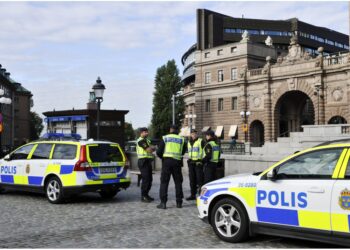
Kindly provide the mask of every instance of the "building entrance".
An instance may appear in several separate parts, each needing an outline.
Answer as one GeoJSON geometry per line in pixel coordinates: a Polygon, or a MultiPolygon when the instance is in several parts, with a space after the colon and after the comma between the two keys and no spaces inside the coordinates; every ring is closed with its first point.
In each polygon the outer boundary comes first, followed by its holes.
{"type": "Polygon", "coordinates": [[[315,113],[314,106],[310,97],[303,92],[299,91],[290,91],[283,94],[277,102],[275,110],[276,132],[276,137],[289,137],[290,132],[297,132],[302,131],[302,125],[314,125],[315,113]]]}

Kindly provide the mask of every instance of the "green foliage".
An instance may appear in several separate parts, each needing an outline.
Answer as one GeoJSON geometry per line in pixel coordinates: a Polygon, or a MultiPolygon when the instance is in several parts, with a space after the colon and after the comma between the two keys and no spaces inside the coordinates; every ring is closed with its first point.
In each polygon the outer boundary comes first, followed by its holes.
{"type": "MultiPolygon", "coordinates": [[[[156,138],[160,138],[169,132],[169,127],[172,123],[172,95],[176,93],[182,89],[181,79],[179,75],[179,71],[176,65],[175,60],[170,60],[164,65],[157,69],[157,72],[155,78],[155,90],[153,98],[153,110],[151,132],[152,130],[152,137],[156,138]]],[[[177,96],[175,100],[175,123],[179,128],[183,119],[183,115],[185,108],[185,104],[182,96],[177,96]]]]}
{"type": "Polygon", "coordinates": [[[131,123],[125,122],[124,130],[125,134],[125,140],[127,141],[134,140],[135,138],[135,133],[133,127],[131,123]]]}
{"type": "Polygon", "coordinates": [[[31,111],[30,114],[30,140],[34,140],[38,139],[44,127],[43,124],[43,119],[35,112],[31,111]]]}

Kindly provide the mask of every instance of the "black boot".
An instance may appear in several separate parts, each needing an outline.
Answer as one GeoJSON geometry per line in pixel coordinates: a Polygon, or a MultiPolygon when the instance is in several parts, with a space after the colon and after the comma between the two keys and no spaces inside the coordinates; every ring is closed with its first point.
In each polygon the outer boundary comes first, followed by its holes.
{"type": "Polygon", "coordinates": [[[154,201],[154,198],[151,197],[147,194],[146,196],[149,200],[154,201]]]}
{"type": "Polygon", "coordinates": [[[153,200],[150,199],[146,196],[142,196],[141,201],[144,202],[149,203],[153,200]]]}
{"type": "Polygon", "coordinates": [[[166,209],[166,203],[165,202],[161,202],[158,206],[157,204],[157,208],[160,209],[166,209]]]}
{"type": "Polygon", "coordinates": [[[177,203],[176,206],[178,208],[182,208],[182,201],[180,202],[175,202],[177,203]]]}

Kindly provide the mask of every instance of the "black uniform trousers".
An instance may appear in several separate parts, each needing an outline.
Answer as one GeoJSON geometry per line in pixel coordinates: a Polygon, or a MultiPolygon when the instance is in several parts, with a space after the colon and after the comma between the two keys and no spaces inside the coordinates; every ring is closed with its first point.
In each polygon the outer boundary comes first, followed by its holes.
{"type": "Polygon", "coordinates": [[[206,162],[208,163],[204,163],[204,184],[208,183],[209,182],[213,181],[217,178],[216,177],[215,175],[218,164],[219,163],[210,162],[206,162]]]}
{"type": "Polygon", "coordinates": [[[167,202],[168,194],[168,187],[170,180],[171,176],[172,176],[175,184],[176,196],[176,201],[178,202],[182,202],[183,196],[183,192],[182,187],[183,177],[181,167],[182,169],[182,163],[180,160],[176,160],[172,158],[168,158],[164,157],[162,161],[162,166],[161,175],[160,182],[161,180],[160,187],[160,200],[165,203],[167,202]]]}
{"type": "Polygon", "coordinates": [[[188,160],[189,175],[191,194],[191,196],[195,196],[198,190],[202,187],[204,179],[203,166],[201,162],[199,162],[188,160]]]}
{"type": "Polygon", "coordinates": [[[142,158],[138,160],[138,166],[141,173],[141,178],[142,182],[141,187],[141,195],[144,196],[148,196],[148,194],[151,188],[153,179],[152,172],[152,160],[154,159],[146,158],[142,158]]]}

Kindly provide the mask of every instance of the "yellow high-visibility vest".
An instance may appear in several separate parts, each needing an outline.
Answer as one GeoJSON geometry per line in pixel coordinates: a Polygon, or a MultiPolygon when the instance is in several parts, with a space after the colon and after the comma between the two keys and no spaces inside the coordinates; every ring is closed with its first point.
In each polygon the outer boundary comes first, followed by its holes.
{"type": "Polygon", "coordinates": [[[206,153],[205,148],[208,146],[206,145],[211,145],[212,149],[212,154],[210,162],[218,163],[219,161],[220,148],[218,144],[214,141],[209,141],[205,146],[203,150],[204,152],[204,156],[206,156],[206,153]]]}
{"type": "Polygon", "coordinates": [[[143,148],[138,145],[139,142],[144,139],[147,141],[148,145],[152,144],[151,143],[151,141],[149,139],[145,138],[139,137],[137,141],[136,146],[137,155],[139,159],[146,158],[154,158],[153,154],[149,152],[148,152],[143,148]]]}
{"type": "Polygon", "coordinates": [[[199,138],[193,143],[193,147],[189,141],[188,144],[188,151],[189,159],[196,161],[198,160],[202,160],[203,156],[203,150],[201,144],[203,139],[199,138]]]}
{"type": "Polygon", "coordinates": [[[165,148],[164,150],[163,157],[167,157],[172,158],[177,160],[181,160],[184,143],[184,138],[178,135],[174,134],[170,134],[162,137],[165,144],[165,148]]]}

